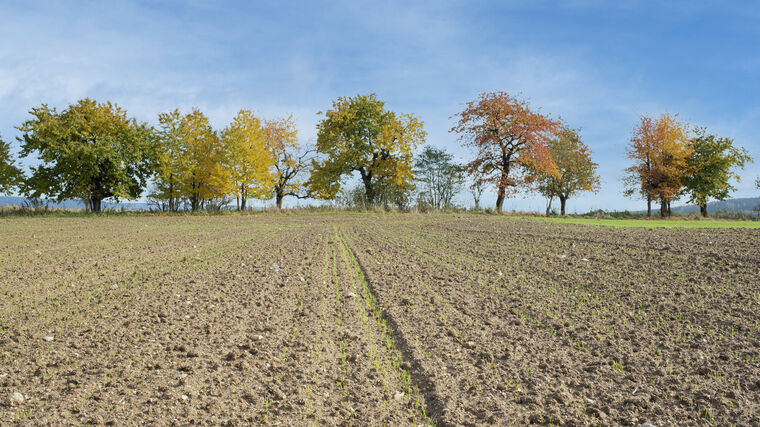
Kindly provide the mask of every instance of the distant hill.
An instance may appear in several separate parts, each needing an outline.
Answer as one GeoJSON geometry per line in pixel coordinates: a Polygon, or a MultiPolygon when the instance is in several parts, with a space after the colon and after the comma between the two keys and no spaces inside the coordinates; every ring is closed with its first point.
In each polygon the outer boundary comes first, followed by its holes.
{"type": "MultiPolygon", "coordinates": [[[[742,198],[730,199],[719,201],[708,202],[707,207],[708,213],[713,214],[719,211],[738,212],[753,215],[758,215],[757,207],[760,206],[760,197],[755,197],[753,198],[742,198]]],[[[685,205],[683,206],[672,207],[672,212],[682,214],[699,213],[699,207],[696,205],[685,205]]],[[[653,202],[653,210],[657,210],[657,204],[653,202]]]]}
{"type": "MultiPolygon", "coordinates": [[[[124,208],[126,210],[147,210],[150,208],[148,204],[136,202],[124,202],[120,203],[103,201],[103,209],[120,209],[124,208]]],[[[59,203],[53,200],[43,200],[43,203],[46,203],[48,207],[59,209],[84,209],[85,205],[81,200],[69,199],[59,203]]],[[[5,206],[24,206],[27,199],[22,197],[6,196],[0,196],[0,207],[5,206]]]]}

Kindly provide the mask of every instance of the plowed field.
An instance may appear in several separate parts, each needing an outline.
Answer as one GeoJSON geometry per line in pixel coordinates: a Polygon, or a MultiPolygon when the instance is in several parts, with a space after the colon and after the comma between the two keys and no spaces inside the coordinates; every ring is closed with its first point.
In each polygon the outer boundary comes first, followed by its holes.
{"type": "Polygon", "coordinates": [[[314,214],[192,217],[9,218],[0,220],[0,424],[303,425],[522,425],[530,423],[564,425],[695,425],[760,425],[760,230],[611,228],[550,223],[502,217],[466,215],[314,214]]]}

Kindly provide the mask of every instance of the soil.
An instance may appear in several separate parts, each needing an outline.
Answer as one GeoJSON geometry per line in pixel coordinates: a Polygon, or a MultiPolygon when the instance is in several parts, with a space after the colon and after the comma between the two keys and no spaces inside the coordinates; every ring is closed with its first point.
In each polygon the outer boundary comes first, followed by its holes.
{"type": "Polygon", "coordinates": [[[525,219],[477,215],[416,215],[347,214],[263,215],[245,216],[181,217],[11,218],[0,221],[0,424],[353,425],[550,425],[760,425],[760,231],[731,229],[636,229],[544,223],[525,219]]]}

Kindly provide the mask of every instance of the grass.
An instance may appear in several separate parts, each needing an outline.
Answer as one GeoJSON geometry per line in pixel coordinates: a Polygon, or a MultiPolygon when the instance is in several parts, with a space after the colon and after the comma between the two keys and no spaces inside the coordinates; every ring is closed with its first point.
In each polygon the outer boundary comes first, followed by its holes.
{"type": "Polygon", "coordinates": [[[640,227],[655,228],[659,227],[674,228],[733,228],[760,229],[760,221],[739,221],[710,219],[706,220],[659,219],[607,219],[579,218],[567,217],[563,218],[557,217],[528,217],[534,220],[552,223],[623,227],[640,227]]]}

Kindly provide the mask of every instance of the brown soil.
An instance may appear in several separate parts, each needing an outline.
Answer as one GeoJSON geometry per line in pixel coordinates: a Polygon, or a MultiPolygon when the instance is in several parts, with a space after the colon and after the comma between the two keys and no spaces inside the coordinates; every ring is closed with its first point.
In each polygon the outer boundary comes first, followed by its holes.
{"type": "Polygon", "coordinates": [[[629,425],[760,424],[760,234],[757,230],[703,229],[624,229],[539,223],[530,220],[470,215],[320,215],[198,217],[14,218],[0,221],[0,424],[21,424],[336,425],[485,425],[494,424],[629,425]],[[8,400],[15,391],[26,397],[21,403],[8,400]]]}

